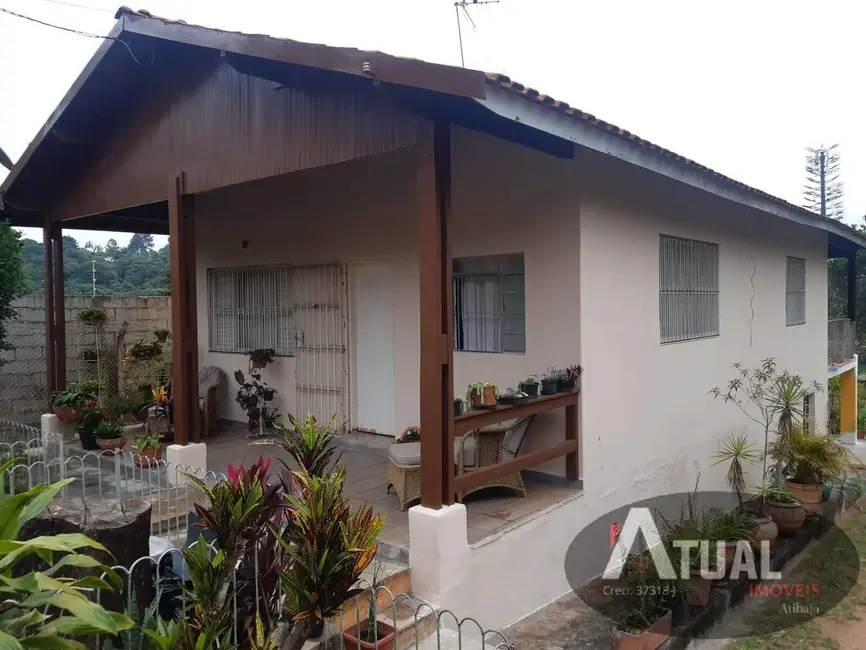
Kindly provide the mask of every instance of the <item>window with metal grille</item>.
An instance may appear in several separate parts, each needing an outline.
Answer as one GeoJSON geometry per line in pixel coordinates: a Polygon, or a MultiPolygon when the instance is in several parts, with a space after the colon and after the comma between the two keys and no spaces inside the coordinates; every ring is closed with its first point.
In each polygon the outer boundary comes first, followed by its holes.
{"type": "Polygon", "coordinates": [[[786,261],[786,325],[790,326],[806,323],[806,308],[805,259],[787,256],[786,261]]]}
{"type": "Polygon", "coordinates": [[[659,258],[659,308],[660,338],[662,343],[681,341],[715,336],[719,336],[719,250],[717,244],[677,238],[661,235],[660,239],[659,258]]]}
{"type": "Polygon", "coordinates": [[[209,351],[245,353],[254,349],[274,349],[277,355],[293,356],[292,291],[292,269],[288,266],[263,266],[236,268],[209,269],[207,273],[209,351]]]}
{"type": "Polygon", "coordinates": [[[454,350],[492,352],[525,352],[525,311],[524,256],[516,254],[458,258],[453,260],[454,350]]]}

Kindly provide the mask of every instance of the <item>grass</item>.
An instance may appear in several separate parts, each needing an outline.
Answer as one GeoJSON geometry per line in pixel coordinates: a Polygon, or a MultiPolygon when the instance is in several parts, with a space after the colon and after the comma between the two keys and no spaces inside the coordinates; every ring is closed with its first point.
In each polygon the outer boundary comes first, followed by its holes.
{"type": "Polygon", "coordinates": [[[855,513],[849,518],[839,523],[839,529],[834,529],[813,548],[810,560],[803,562],[791,576],[785,575],[785,581],[796,581],[821,585],[822,600],[839,603],[825,614],[794,627],[784,627],[790,624],[791,614],[785,614],[780,606],[782,601],[776,601],[750,613],[747,622],[755,636],[742,639],[730,646],[730,650],[810,650],[814,648],[842,649],[841,645],[822,630],[821,620],[844,624],[859,619],[857,609],[866,605],[866,574],[863,570],[863,559],[866,554],[866,513],[855,513]],[[853,545],[837,544],[840,534],[846,534],[853,545]],[[856,561],[852,556],[856,548],[856,561]],[[855,585],[849,590],[852,581],[855,585]]]}

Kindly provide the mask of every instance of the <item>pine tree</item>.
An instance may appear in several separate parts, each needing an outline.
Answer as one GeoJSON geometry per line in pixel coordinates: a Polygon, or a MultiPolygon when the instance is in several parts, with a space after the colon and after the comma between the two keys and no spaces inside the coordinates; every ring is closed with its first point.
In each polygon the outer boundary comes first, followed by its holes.
{"type": "Polygon", "coordinates": [[[837,143],[829,147],[807,148],[806,163],[806,181],[803,187],[804,207],[825,217],[841,220],[844,216],[843,199],[843,184],[840,178],[840,156],[837,143]]]}

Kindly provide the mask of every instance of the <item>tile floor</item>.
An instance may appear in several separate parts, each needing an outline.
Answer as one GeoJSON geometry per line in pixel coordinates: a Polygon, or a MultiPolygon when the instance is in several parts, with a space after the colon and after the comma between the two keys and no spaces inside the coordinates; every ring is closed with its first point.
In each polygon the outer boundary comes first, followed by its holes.
{"type": "MultiPolygon", "coordinates": [[[[365,501],[386,519],[380,539],[392,546],[406,548],[409,540],[408,509],[401,513],[396,495],[386,493],[387,460],[388,448],[392,441],[390,437],[359,433],[353,433],[335,438],[347,471],[345,490],[354,506],[365,501]]],[[[554,477],[529,471],[523,473],[528,495],[522,499],[509,490],[493,488],[470,495],[465,501],[468,520],[468,543],[473,544],[506,528],[531,514],[572,496],[580,491],[579,485],[554,477]]],[[[250,464],[263,455],[289,460],[288,455],[276,446],[251,444],[240,429],[227,429],[207,439],[208,451],[208,469],[225,473],[229,463],[236,464],[240,461],[250,464]]]]}

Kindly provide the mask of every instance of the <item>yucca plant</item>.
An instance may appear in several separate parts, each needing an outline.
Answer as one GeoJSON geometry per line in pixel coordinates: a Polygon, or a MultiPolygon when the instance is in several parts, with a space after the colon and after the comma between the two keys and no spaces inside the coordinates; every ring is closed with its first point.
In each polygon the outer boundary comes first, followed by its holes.
{"type": "Polygon", "coordinates": [[[108,552],[102,545],[81,534],[63,534],[18,540],[22,527],[42,512],[58,492],[74,479],[63,480],[50,486],[40,485],[20,494],[6,497],[3,476],[11,467],[11,461],[0,466],[0,603],[0,648],[37,648],[51,650],[81,647],[70,638],[98,635],[115,635],[134,626],[133,621],[121,614],[108,611],[88,598],[82,590],[120,588],[122,583],[116,574],[91,556],[79,552],[82,548],[108,552]],[[64,568],[94,568],[105,577],[67,578],[62,575],[64,568]],[[48,568],[42,571],[31,571],[19,577],[22,562],[29,559],[35,554],[48,568]],[[63,553],[62,557],[55,561],[55,553],[63,553]]]}
{"type": "Polygon", "coordinates": [[[360,576],[374,558],[377,548],[376,540],[384,522],[381,516],[373,514],[372,509],[365,504],[352,511],[342,491],[347,470],[339,464],[331,473],[320,477],[300,471],[293,474],[299,495],[288,496],[292,521],[281,534],[274,530],[292,563],[279,572],[286,599],[285,615],[276,639],[282,649],[295,650],[301,647],[310,628],[336,613],[343,602],[363,590],[356,586],[360,576]]]}
{"type": "Polygon", "coordinates": [[[730,463],[725,478],[728,487],[736,494],[740,509],[744,506],[743,493],[746,488],[744,465],[758,465],[762,459],[762,453],[750,442],[745,434],[735,435],[731,434],[723,444],[721,448],[713,456],[716,460],[715,465],[726,462],[730,463]]]}
{"type": "MultiPolygon", "coordinates": [[[[309,411],[304,421],[300,421],[289,414],[290,429],[278,423],[273,426],[282,434],[282,439],[258,442],[253,444],[274,444],[287,451],[301,469],[307,474],[321,477],[328,473],[331,467],[340,457],[334,458],[335,450],[331,443],[335,434],[334,425],[337,417],[336,413],[327,425],[321,427],[314,416],[309,411]]],[[[281,459],[288,470],[293,470],[281,459]]]]}

